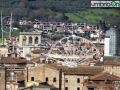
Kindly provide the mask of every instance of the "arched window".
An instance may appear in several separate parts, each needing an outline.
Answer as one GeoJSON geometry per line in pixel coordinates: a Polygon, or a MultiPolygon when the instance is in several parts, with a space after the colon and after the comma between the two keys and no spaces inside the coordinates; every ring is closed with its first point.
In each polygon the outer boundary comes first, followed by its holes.
{"type": "Polygon", "coordinates": [[[26,40],[26,36],[24,36],[23,39],[24,43],[26,40]]]}
{"type": "Polygon", "coordinates": [[[38,44],[38,37],[35,37],[35,44],[38,44]]]}
{"type": "Polygon", "coordinates": [[[29,37],[29,43],[32,43],[32,37],[29,37]]]}

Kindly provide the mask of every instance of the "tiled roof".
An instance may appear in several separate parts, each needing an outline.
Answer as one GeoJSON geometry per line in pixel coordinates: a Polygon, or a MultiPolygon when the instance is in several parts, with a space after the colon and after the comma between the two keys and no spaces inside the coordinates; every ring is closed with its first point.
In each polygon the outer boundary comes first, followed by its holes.
{"type": "Polygon", "coordinates": [[[60,45],[62,44],[57,41],[52,41],[48,40],[48,43],[53,44],[58,43],[55,45],[60,45]]]}
{"type": "Polygon", "coordinates": [[[49,50],[44,50],[39,49],[31,51],[32,53],[37,54],[44,53],[48,53],[49,50]]]}
{"type": "MultiPolygon", "coordinates": [[[[37,54],[44,53],[48,53],[50,51],[48,50],[44,50],[39,49],[31,51],[32,53],[37,54]]],[[[61,50],[61,52],[58,50],[52,50],[53,52],[58,53],[64,52],[64,50],[61,50]]],[[[51,53],[52,53],[52,52],[51,51],[51,53]]]]}
{"type": "Polygon", "coordinates": [[[120,66],[120,60],[106,60],[104,63],[104,65],[113,65],[120,66]]]}
{"type": "MultiPolygon", "coordinates": [[[[65,54],[66,54],[66,53],[70,55],[70,54],[78,52],[76,53],[80,53],[82,51],[72,51],[74,50],[69,51],[65,50],[67,51],[63,50],[52,50],[51,53],[55,54],[53,53],[63,54],[61,53],[65,54]]],[[[44,50],[39,49],[31,51],[32,53],[37,54],[44,53],[48,53],[50,51],[48,50],[44,50]]]]}
{"type": "Polygon", "coordinates": [[[106,73],[100,73],[102,74],[98,74],[94,76],[89,77],[88,79],[91,80],[107,80],[105,79],[109,80],[116,81],[120,80],[120,78],[114,75],[113,75],[106,73]]]}
{"type": "Polygon", "coordinates": [[[86,28],[81,29],[84,31],[94,31],[94,30],[86,28]]]}
{"type": "Polygon", "coordinates": [[[31,60],[30,61],[38,63],[40,63],[40,58],[44,59],[45,61],[46,57],[38,57],[36,58],[35,58],[31,60]]]}
{"type": "Polygon", "coordinates": [[[10,40],[11,41],[13,41],[17,38],[15,37],[10,40]]]}
{"type": "Polygon", "coordinates": [[[93,66],[88,67],[84,67],[84,66],[80,68],[69,68],[65,70],[65,74],[88,74],[93,75],[101,73],[103,70],[103,68],[90,68],[93,66]]]}
{"type": "Polygon", "coordinates": [[[81,68],[71,68],[59,66],[51,64],[46,64],[45,67],[47,67],[59,70],[62,69],[62,71],[66,74],[81,74],[94,75],[102,72],[103,70],[103,68],[99,68],[95,67],[94,68],[91,66],[86,67],[84,66],[82,67],[81,65],[81,68]]]}
{"type": "Polygon", "coordinates": [[[25,59],[20,59],[17,57],[11,58],[13,57],[1,57],[0,63],[7,63],[12,64],[23,63],[34,64],[32,62],[25,59]]]}

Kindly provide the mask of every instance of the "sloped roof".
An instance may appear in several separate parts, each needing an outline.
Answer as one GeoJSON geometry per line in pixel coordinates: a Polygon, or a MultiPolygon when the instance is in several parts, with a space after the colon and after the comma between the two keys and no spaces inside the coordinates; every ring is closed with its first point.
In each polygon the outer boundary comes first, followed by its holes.
{"type": "Polygon", "coordinates": [[[93,75],[97,74],[102,72],[104,68],[103,67],[99,68],[101,67],[96,68],[98,67],[86,66],[88,67],[82,66],[78,68],[71,68],[60,66],[55,65],[51,64],[46,64],[45,67],[52,68],[58,70],[62,69],[62,71],[66,74],[80,74],[93,75]]]}
{"type": "Polygon", "coordinates": [[[104,63],[104,65],[113,65],[120,66],[120,60],[106,60],[104,63]]]}
{"type": "Polygon", "coordinates": [[[84,31],[94,31],[94,30],[86,28],[81,29],[84,31]]]}
{"type": "Polygon", "coordinates": [[[13,57],[1,57],[0,63],[6,63],[13,64],[22,63],[35,64],[33,63],[32,62],[25,59],[20,59],[17,57],[11,58],[13,57]]]}
{"type": "MultiPolygon", "coordinates": [[[[49,51],[50,50],[46,50],[36,49],[38,50],[34,50],[30,52],[37,54],[44,53],[48,53],[49,51]]],[[[58,50],[52,50],[53,52],[58,53],[64,52],[64,50],[61,50],[61,52],[58,50]]]]}
{"type": "Polygon", "coordinates": [[[107,80],[105,79],[109,80],[118,81],[120,80],[120,78],[114,75],[113,75],[106,73],[103,73],[99,74],[92,76],[87,79],[92,80],[107,80]]]}

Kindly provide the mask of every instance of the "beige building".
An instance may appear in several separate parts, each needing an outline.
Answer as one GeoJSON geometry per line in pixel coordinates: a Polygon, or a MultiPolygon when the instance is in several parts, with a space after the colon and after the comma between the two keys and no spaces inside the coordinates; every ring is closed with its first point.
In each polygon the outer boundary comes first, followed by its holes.
{"type": "Polygon", "coordinates": [[[40,44],[41,42],[41,32],[20,32],[19,39],[19,43],[21,47],[24,45],[31,45],[40,44]]]}
{"type": "Polygon", "coordinates": [[[43,32],[39,31],[34,31],[36,32],[20,32],[19,37],[19,43],[17,43],[17,54],[18,52],[20,56],[23,57],[24,57],[23,54],[23,46],[38,46],[36,45],[41,44],[41,33],[43,32]]]}
{"type": "Polygon", "coordinates": [[[0,90],[6,90],[6,76],[5,78],[6,74],[5,71],[6,73],[6,68],[4,68],[0,67],[0,90]]]}
{"type": "Polygon", "coordinates": [[[106,60],[104,63],[104,72],[112,74],[117,76],[120,77],[120,60],[106,60]]]}
{"type": "Polygon", "coordinates": [[[25,83],[27,83],[27,75],[28,77],[28,82],[39,80],[43,82],[47,82],[48,84],[52,86],[60,89],[61,90],[82,90],[83,88],[83,83],[81,83],[90,76],[92,76],[101,72],[102,70],[103,72],[103,67],[95,67],[87,66],[87,67],[85,66],[77,68],[71,68],[63,67],[51,64],[40,64],[40,65],[29,69],[28,72],[28,76],[26,71],[25,76],[25,83]]]}
{"type": "Polygon", "coordinates": [[[4,47],[0,47],[0,58],[2,56],[3,57],[7,56],[8,52],[8,47],[6,46],[4,47]]]}

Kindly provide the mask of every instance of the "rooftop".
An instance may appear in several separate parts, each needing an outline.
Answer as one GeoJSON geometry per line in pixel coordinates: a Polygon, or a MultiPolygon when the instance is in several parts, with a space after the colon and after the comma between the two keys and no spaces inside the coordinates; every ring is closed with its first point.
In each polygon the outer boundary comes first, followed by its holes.
{"type": "Polygon", "coordinates": [[[13,57],[15,58],[9,57],[1,57],[0,63],[7,63],[11,64],[24,63],[31,64],[35,64],[33,63],[32,62],[25,59],[21,59],[18,57],[13,57]]]}

